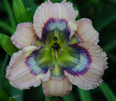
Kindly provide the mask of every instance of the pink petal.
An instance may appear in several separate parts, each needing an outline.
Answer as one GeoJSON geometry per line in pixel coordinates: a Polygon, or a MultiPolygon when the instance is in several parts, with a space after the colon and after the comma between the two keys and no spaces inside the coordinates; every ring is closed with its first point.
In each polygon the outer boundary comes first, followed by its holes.
{"type": "Polygon", "coordinates": [[[47,81],[49,79],[50,75],[50,68],[47,73],[43,73],[36,75],[33,74],[28,66],[25,61],[26,61],[26,57],[27,57],[33,52],[39,49],[40,48],[38,48],[34,46],[30,46],[25,48],[24,49],[19,51],[19,52],[13,54],[13,56],[11,58],[9,65],[6,70],[6,77],[10,82],[11,85],[17,88],[22,90],[23,89],[28,89],[32,86],[36,87],[40,85],[42,79],[42,81],[47,81]]]}
{"type": "Polygon", "coordinates": [[[58,78],[50,78],[49,80],[42,83],[43,89],[43,93],[44,91],[45,95],[50,97],[53,96],[58,96],[63,97],[63,96],[68,94],[70,90],[71,92],[72,88],[72,85],[69,81],[67,77],[64,77],[60,79],[58,78]]]}
{"type": "Polygon", "coordinates": [[[65,0],[60,3],[53,3],[49,1],[51,0],[48,0],[48,1],[40,5],[36,11],[34,17],[34,25],[33,23],[34,27],[35,31],[36,31],[37,35],[41,40],[42,37],[43,29],[47,21],[51,20],[49,19],[58,20],[64,20],[68,22],[68,23],[71,22],[71,27],[69,23],[69,25],[71,32],[71,36],[75,33],[72,31],[74,31],[76,27],[75,26],[77,25],[75,21],[76,15],[77,17],[78,12],[74,10],[71,3],[69,2],[68,4],[65,0]]]}
{"type": "MultiPolygon", "coordinates": [[[[84,61],[82,57],[82,60],[80,60],[78,65],[80,64],[85,65],[86,69],[86,71],[81,71],[83,72],[78,74],[80,75],[75,75],[77,74],[74,75],[69,72],[66,70],[64,70],[65,75],[66,75],[71,83],[78,86],[79,87],[85,90],[93,89],[94,88],[98,86],[102,83],[102,79],[101,79],[104,73],[104,71],[107,67],[107,61],[106,63],[107,58],[105,53],[101,50],[99,46],[91,43],[79,43],[78,46],[83,48],[87,50],[89,54],[90,59],[90,63],[88,64],[83,63],[82,61],[84,61]]],[[[78,66],[72,69],[76,70],[77,67],[78,69],[78,66]]]]}
{"type": "Polygon", "coordinates": [[[99,41],[99,33],[93,28],[91,20],[86,18],[83,18],[77,21],[78,25],[76,32],[77,36],[81,39],[82,42],[89,42],[97,44],[99,41]]]}
{"type": "Polygon", "coordinates": [[[12,36],[11,39],[14,44],[20,49],[24,48],[25,47],[33,45],[33,44],[35,41],[36,36],[35,32],[33,28],[33,24],[29,23],[20,23],[20,25],[19,23],[15,32],[12,36]]]}

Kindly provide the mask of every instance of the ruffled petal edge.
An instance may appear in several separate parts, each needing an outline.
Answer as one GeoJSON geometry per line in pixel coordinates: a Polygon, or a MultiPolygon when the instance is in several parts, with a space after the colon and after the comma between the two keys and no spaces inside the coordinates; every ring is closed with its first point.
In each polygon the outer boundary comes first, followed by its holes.
{"type": "Polygon", "coordinates": [[[11,85],[21,90],[25,89],[29,89],[31,86],[36,87],[40,85],[41,84],[41,80],[44,81],[45,81],[49,80],[50,76],[50,69],[51,69],[50,67],[48,71],[46,72],[48,73],[43,74],[33,75],[30,70],[28,66],[25,63],[26,57],[34,51],[39,49],[38,47],[34,46],[30,46],[28,47],[22,49],[24,50],[17,51],[19,52],[13,54],[13,57],[12,55],[10,62],[8,67],[7,65],[6,72],[6,77],[9,81],[11,85]],[[28,52],[28,53],[25,52],[29,51],[28,52]]]}
{"type": "Polygon", "coordinates": [[[69,80],[72,84],[76,85],[81,88],[85,90],[88,90],[96,88],[98,86],[102,83],[102,79],[101,79],[104,73],[104,70],[107,69],[107,64],[106,59],[107,61],[106,53],[101,50],[99,46],[91,43],[79,43],[78,46],[79,46],[86,49],[88,52],[91,58],[91,63],[87,65],[87,69],[86,72],[85,72],[81,74],[81,73],[78,75],[72,75],[69,71],[68,73],[65,69],[64,72],[65,76],[67,76],[69,80]]]}

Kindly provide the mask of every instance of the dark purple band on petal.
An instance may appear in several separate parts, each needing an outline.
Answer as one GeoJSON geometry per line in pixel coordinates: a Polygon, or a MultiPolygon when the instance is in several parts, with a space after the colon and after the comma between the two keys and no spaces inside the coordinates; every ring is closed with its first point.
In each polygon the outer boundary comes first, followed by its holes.
{"type": "Polygon", "coordinates": [[[52,62],[54,61],[50,60],[50,61],[46,59],[47,60],[43,61],[41,60],[45,57],[45,53],[43,48],[40,49],[35,51],[30,54],[26,59],[25,63],[29,68],[32,74],[36,75],[41,74],[43,74],[47,72],[49,68],[49,67],[53,65],[52,62]]]}
{"type": "Polygon", "coordinates": [[[73,49],[72,52],[70,52],[69,55],[70,55],[70,53],[75,52],[73,53],[74,55],[75,53],[75,57],[73,54],[74,58],[76,58],[76,60],[74,62],[70,61],[65,63],[66,65],[67,66],[62,66],[61,65],[62,69],[75,76],[83,75],[88,71],[89,67],[89,66],[91,63],[92,62],[91,57],[87,50],[82,47],[78,46],[78,44],[74,44],[76,45],[71,45],[72,49],[73,49]],[[69,64],[69,68],[68,66],[69,64]]]}
{"type": "Polygon", "coordinates": [[[68,24],[64,19],[60,20],[51,18],[51,19],[48,20],[44,25],[42,32],[42,36],[41,41],[45,43],[47,37],[51,34],[51,35],[52,36],[48,37],[52,39],[53,36],[57,34],[59,36],[57,37],[62,37],[62,35],[66,37],[64,38],[68,41],[67,42],[69,41],[70,31],[68,24]]]}

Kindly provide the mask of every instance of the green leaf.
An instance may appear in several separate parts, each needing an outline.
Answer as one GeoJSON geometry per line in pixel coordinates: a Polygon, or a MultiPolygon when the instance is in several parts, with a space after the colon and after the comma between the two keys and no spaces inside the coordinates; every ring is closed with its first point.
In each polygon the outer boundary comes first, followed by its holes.
{"type": "Polygon", "coordinates": [[[24,91],[22,91],[13,87],[12,86],[11,95],[12,96],[20,96],[14,101],[23,101],[23,99],[24,91]]]}
{"type": "Polygon", "coordinates": [[[107,52],[113,49],[113,47],[114,49],[116,45],[116,41],[113,41],[109,43],[105,46],[103,48],[104,51],[107,52]]]}
{"type": "Polygon", "coordinates": [[[16,100],[12,97],[10,97],[9,96],[8,101],[14,101],[16,100]]]}
{"type": "Polygon", "coordinates": [[[22,18],[25,12],[25,8],[23,3],[22,0],[13,0],[13,8],[16,19],[18,23],[21,23],[23,19],[22,18]]]}
{"type": "Polygon", "coordinates": [[[78,91],[80,95],[81,101],[92,101],[92,98],[90,92],[86,90],[81,90],[83,89],[78,88],[78,91]]]}
{"type": "Polygon", "coordinates": [[[6,93],[1,89],[0,90],[0,101],[8,101],[8,97],[6,93]]]}
{"type": "MultiPolygon", "coordinates": [[[[5,8],[6,8],[10,21],[11,25],[13,29],[14,30],[15,30],[16,24],[14,19],[13,12],[10,6],[10,4],[8,0],[3,0],[3,1],[5,5],[4,9],[5,8]]],[[[14,0],[16,1],[18,0],[14,0]]]]}
{"type": "Polygon", "coordinates": [[[33,1],[35,0],[23,0],[23,3],[32,9],[33,14],[34,14],[36,9],[37,9],[38,5],[33,1]]]}
{"type": "Polygon", "coordinates": [[[11,57],[13,53],[18,51],[19,49],[14,45],[10,39],[10,37],[6,35],[2,34],[0,34],[0,43],[2,47],[6,52],[7,53],[8,53],[11,57]]]}
{"type": "Polygon", "coordinates": [[[4,59],[0,68],[0,88],[2,88],[2,87],[4,83],[3,84],[5,77],[5,71],[7,64],[9,55],[8,57],[8,55],[7,53],[4,59]]]}
{"type": "Polygon", "coordinates": [[[13,34],[15,30],[10,26],[6,23],[2,21],[0,21],[0,27],[8,31],[10,34],[11,36],[13,34]]]}
{"type": "Polygon", "coordinates": [[[90,2],[95,3],[95,4],[100,2],[100,0],[89,0],[90,2]]]}
{"type": "Polygon", "coordinates": [[[116,0],[108,0],[109,2],[116,3],[116,0]]]}
{"type": "Polygon", "coordinates": [[[45,96],[45,101],[52,101],[49,97],[45,96]]]}
{"type": "Polygon", "coordinates": [[[16,19],[18,23],[29,22],[31,22],[33,18],[33,16],[32,9],[30,8],[25,9],[24,5],[22,1],[23,0],[13,0],[13,7],[16,19]]]}
{"type": "Polygon", "coordinates": [[[104,81],[100,86],[100,88],[105,96],[107,100],[108,101],[116,101],[116,98],[112,91],[109,87],[104,81]]]}
{"type": "Polygon", "coordinates": [[[108,53],[108,58],[115,62],[116,62],[116,56],[113,54],[108,52],[107,55],[108,53]]]}
{"type": "Polygon", "coordinates": [[[23,15],[22,20],[22,22],[31,22],[33,18],[32,9],[31,8],[27,8],[23,15]]]}
{"type": "Polygon", "coordinates": [[[59,101],[59,98],[57,97],[49,97],[45,96],[45,101],[59,101]]]}
{"type": "Polygon", "coordinates": [[[108,13],[108,15],[104,16],[104,18],[99,19],[95,24],[94,26],[96,30],[100,31],[101,30],[107,26],[109,24],[116,19],[116,9],[114,9],[114,10],[108,13]]]}
{"type": "Polygon", "coordinates": [[[66,101],[75,101],[75,99],[71,91],[69,94],[63,97],[63,100],[66,101]]]}
{"type": "Polygon", "coordinates": [[[51,97],[52,101],[59,101],[59,98],[57,97],[51,97]]]}

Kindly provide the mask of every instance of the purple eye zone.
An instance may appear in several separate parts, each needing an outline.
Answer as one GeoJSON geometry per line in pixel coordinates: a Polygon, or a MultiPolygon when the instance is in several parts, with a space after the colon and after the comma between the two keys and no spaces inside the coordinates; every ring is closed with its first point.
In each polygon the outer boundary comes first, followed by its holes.
{"type": "Polygon", "coordinates": [[[42,36],[41,41],[43,41],[45,43],[46,40],[49,35],[50,35],[54,37],[54,39],[54,41],[57,41],[58,39],[58,37],[55,37],[54,36],[55,36],[56,32],[59,36],[65,36],[65,37],[68,43],[70,34],[70,29],[68,25],[67,21],[63,20],[65,19],[58,20],[60,19],[54,19],[52,18],[50,19],[45,23],[43,28],[42,31],[42,36]]]}

